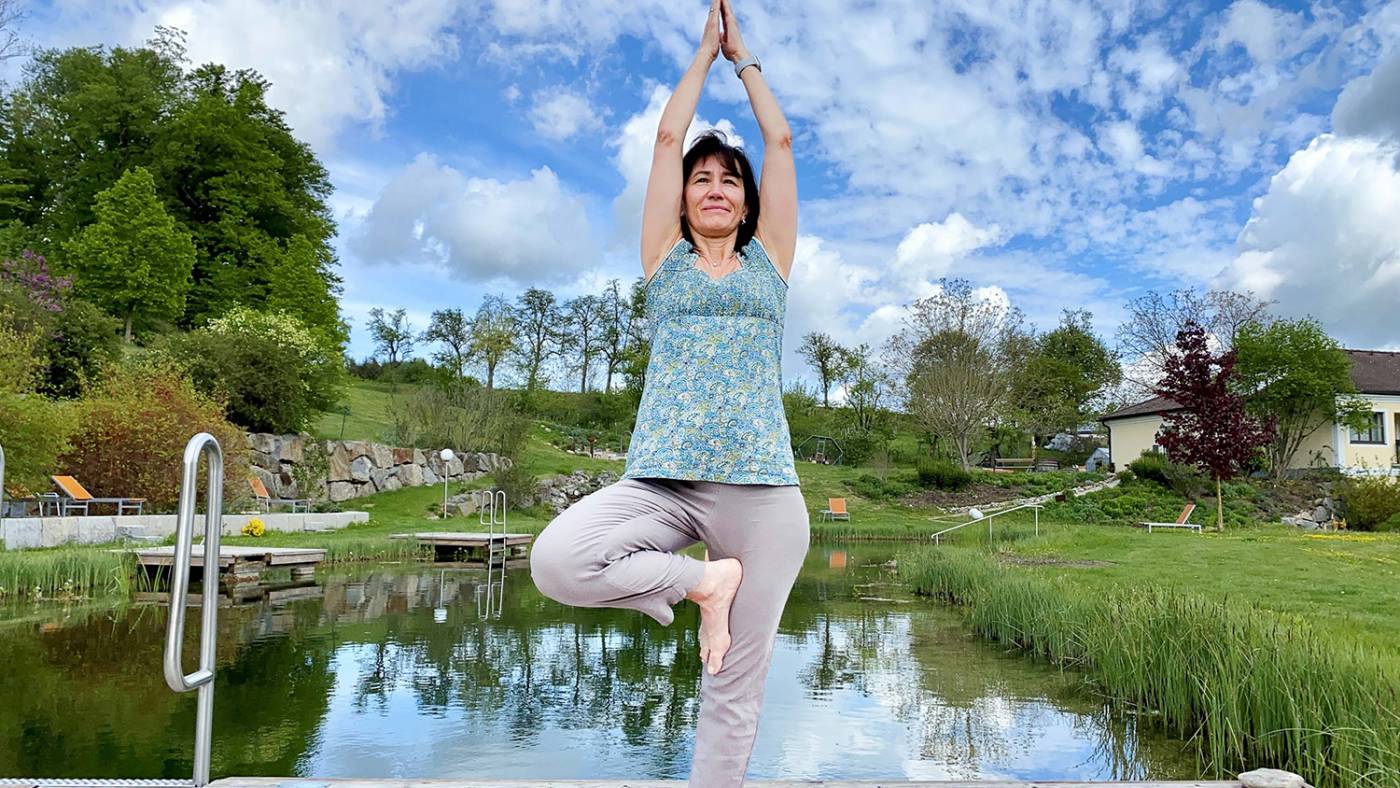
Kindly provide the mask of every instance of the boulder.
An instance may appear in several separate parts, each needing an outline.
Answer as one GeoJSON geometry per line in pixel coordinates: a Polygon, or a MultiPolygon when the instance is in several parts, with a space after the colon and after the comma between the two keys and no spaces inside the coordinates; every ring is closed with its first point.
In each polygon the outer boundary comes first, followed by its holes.
{"type": "Polygon", "coordinates": [[[423,484],[428,485],[436,484],[442,480],[437,473],[429,465],[420,466],[422,472],[423,484]]]}
{"type": "Polygon", "coordinates": [[[459,456],[455,456],[446,463],[446,474],[449,479],[461,476],[464,470],[462,461],[459,456]]]}
{"type": "MultiPolygon", "coordinates": [[[[249,468],[252,475],[259,479],[270,493],[274,496],[280,497],[280,493],[276,492],[277,488],[277,478],[273,473],[262,467],[254,465],[249,468]]],[[[246,483],[244,483],[244,491],[238,492],[250,491],[246,483]]]]}
{"type": "Polygon", "coordinates": [[[1330,522],[1332,518],[1330,509],[1323,506],[1318,506],[1313,510],[1311,519],[1316,522],[1330,522]]]}
{"type": "Polygon", "coordinates": [[[276,436],[266,433],[247,433],[246,435],[248,448],[253,451],[259,452],[270,455],[275,453],[276,436]]]}
{"type": "Polygon", "coordinates": [[[392,448],[383,444],[373,443],[369,445],[369,452],[375,466],[379,468],[390,468],[394,466],[394,456],[392,448]]]}
{"type": "Polygon", "coordinates": [[[413,462],[414,450],[403,448],[393,448],[392,451],[394,465],[399,466],[408,464],[413,462]]]}
{"type": "Polygon", "coordinates": [[[369,448],[367,443],[363,441],[346,441],[341,444],[352,461],[357,458],[365,456],[369,454],[369,448]]]}
{"type": "Polygon", "coordinates": [[[398,466],[397,475],[399,479],[404,486],[421,486],[424,482],[424,476],[422,467],[415,464],[407,464],[398,466]]]}
{"type": "Polygon", "coordinates": [[[303,462],[305,457],[305,438],[301,435],[286,435],[279,438],[275,456],[280,461],[294,464],[303,462]]]}
{"type": "MultiPolygon", "coordinates": [[[[371,472],[371,481],[377,491],[384,491],[389,489],[388,480],[393,479],[397,482],[395,470],[391,468],[387,469],[377,468],[371,472]]],[[[398,489],[402,485],[396,483],[392,489],[398,489]]]]}
{"type": "Polygon", "coordinates": [[[328,468],[327,477],[328,481],[343,481],[351,478],[351,459],[343,444],[339,444],[328,455],[328,468]]]}
{"type": "Polygon", "coordinates": [[[356,497],[356,489],[354,483],[338,481],[329,484],[327,493],[328,499],[332,502],[341,502],[356,497]]]}
{"type": "Polygon", "coordinates": [[[357,482],[367,482],[371,480],[371,474],[375,469],[372,460],[367,456],[360,456],[353,460],[350,465],[350,479],[357,482]]]}
{"type": "Polygon", "coordinates": [[[1244,788],[1313,788],[1301,776],[1291,772],[1276,769],[1263,768],[1239,774],[1237,778],[1244,788]]]}
{"type": "Polygon", "coordinates": [[[478,470],[480,466],[480,459],[481,455],[476,453],[465,453],[460,456],[464,472],[474,472],[478,470]]]}
{"type": "Polygon", "coordinates": [[[255,449],[249,451],[249,462],[251,466],[268,470],[276,470],[280,469],[280,464],[272,454],[266,453],[255,449]]]}
{"type": "Polygon", "coordinates": [[[426,460],[425,454],[421,449],[415,448],[412,451],[412,456],[411,463],[421,466],[425,464],[426,460]]]}

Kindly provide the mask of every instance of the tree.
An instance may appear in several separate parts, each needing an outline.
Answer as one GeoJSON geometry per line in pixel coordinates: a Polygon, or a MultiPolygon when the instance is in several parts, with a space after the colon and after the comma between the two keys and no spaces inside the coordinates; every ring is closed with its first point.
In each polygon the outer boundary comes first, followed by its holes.
{"type": "Polygon", "coordinates": [[[368,327],[376,349],[376,356],[383,355],[386,366],[394,366],[411,356],[415,342],[414,329],[407,319],[405,309],[400,308],[391,313],[386,314],[382,308],[376,307],[369,311],[370,321],[368,327]]]}
{"type": "Polygon", "coordinates": [[[1000,299],[979,297],[966,280],[942,280],[939,294],[915,301],[901,331],[886,343],[887,364],[899,373],[906,408],[920,426],[953,446],[963,469],[969,468],[972,442],[1002,412],[1008,400],[1013,348],[1021,331],[1021,313],[1000,299]]]}
{"type": "Polygon", "coordinates": [[[465,365],[469,356],[472,337],[470,324],[460,309],[437,310],[432,313],[429,326],[420,337],[422,342],[438,342],[442,347],[435,355],[435,359],[450,372],[454,381],[458,381],[463,377],[465,365]]]}
{"type": "Polygon", "coordinates": [[[573,368],[580,372],[580,393],[587,393],[588,387],[590,365],[594,357],[603,351],[605,340],[604,328],[607,319],[603,299],[594,295],[584,295],[572,299],[565,303],[563,313],[566,330],[571,331],[569,345],[578,352],[578,360],[573,368]]]}
{"type": "Polygon", "coordinates": [[[1127,303],[1128,316],[1119,326],[1117,336],[1120,353],[1131,362],[1123,374],[1139,393],[1151,391],[1164,371],[1164,360],[1174,351],[1177,334],[1190,322],[1202,327],[1215,345],[1224,350],[1231,348],[1238,329],[1247,323],[1266,319],[1271,302],[1258,299],[1250,292],[1214,290],[1201,293],[1192,289],[1180,289],[1164,294],[1151,291],[1127,303]]]}
{"type": "Polygon", "coordinates": [[[832,384],[840,379],[844,373],[843,365],[847,358],[846,350],[825,333],[811,332],[804,336],[798,352],[817,373],[822,390],[823,407],[829,409],[829,390],[832,384]]]}
{"type": "Polygon", "coordinates": [[[651,323],[647,316],[646,286],[643,278],[638,277],[632,285],[627,307],[626,338],[622,364],[625,383],[627,389],[633,397],[639,398],[645,387],[647,368],[649,364],[650,354],[651,323]]]}
{"type": "Polygon", "coordinates": [[[1281,478],[1303,443],[1325,424],[1334,422],[1361,428],[1370,417],[1371,407],[1368,401],[1359,397],[1350,373],[1350,361],[1346,354],[1315,320],[1308,319],[1278,320],[1268,324],[1253,322],[1242,327],[1235,339],[1237,382],[1238,391],[1244,396],[1248,410],[1260,419],[1272,421],[1277,427],[1268,451],[1274,478],[1281,478]]]}
{"type": "Polygon", "coordinates": [[[876,364],[870,345],[863,343],[852,349],[843,349],[844,358],[841,365],[843,375],[842,380],[846,387],[845,403],[851,414],[853,426],[862,432],[868,433],[879,427],[880,417],[894,389],[894,380],[876,364]]]}
{"type": "Polygon", "coordinates": [[[1173,460],[1196,466],[1207,473],[1215,481],[1217,506],[1216,529],[1223,532],[1223,503],[1221,482],[1244,472],[1257,455],[1258,449],[1273,440],[1273,425],[1259,420],[1246,411],[1244,399],[1231,389],[1236,381],[1236,352],[1229,350],[1217,356],[1211,354],[1206,329],[1189,320],[1177,336],[1175,352],[1166,357],[1164,374],[1155,393],[1178,404],[1179,409],[1166,412],[1158,441],[1173,460]]]}
{"type": "Polygon", "coordinates": [[[548,383],[548,378],[543,366],[552,358],[562,356],[569,346],[570,338],[565,325],[565,318],[558,307],[553,293],[536,288],[529,288],[517,298],[514,314],[523,344],[519,349],[518,368],[525,374],[525,389],[532,392],[548,383]]]}
{"type": "Polygon", "coordinates": [[[622,299],[619,280],[612,279],[605,290],[602,299],[603,322],[601,328],[601,340],[600,351],[606,364],[605,391],[611,393],[613,389],[613,379],[620,366],[624,363],[630,337],[630,325],[632,314],[627,300],[622,299]]]}
{"type": "Polygon", "coordinates": [[[25,494],[42,489],[48,485],[47,477],[58,467],[57,458],[71,447],[70,434],[76,428],[75,415],[71,403],[53,401],[35,393],[40,379],[41,358],[38,349],[44,339],[37,327],[25,333],[16,330],[8,319],[0,319],[0,446],[7,447],[5,489],[25,494]]]}
{"type": "Polygon", "coordinates": [[[127,171],[115,185],[97,195],[96,220],[66,246],[79,293],[125,322],[124,337],[131,343],[135,323],[177,319],[183,312],[196,252],[190,238],[165,211],[157,197],[154,181],[148,171],[140,167],[127,171]]]}
{"type": "Polygon", "coordinates": [[[1116,357],[1093,332],[1090,313],[1083,310],[1066,310],[1058,327],[1047,333],[1029,338],[1018,351],[1020,358],[1013,366],[1011,397],[1015,412],[1014,420],[1032,434],[1032,458],[1042,437],[1057,431],[1072,429],[1091,417],[1095,406],[1111,388],[1121,382],[1121,370],[1116,357]]]}
{"type": "Polygon", "coordinates": [[[508,303],[499,295],[486,295],[473,319],[470,330],[471,335],[470,354],[481,358],[487,369],[486,384],[487,391],[494,391],[494,376],[499,363],[516,349],[516,326],[513,311],[508,303]]]}

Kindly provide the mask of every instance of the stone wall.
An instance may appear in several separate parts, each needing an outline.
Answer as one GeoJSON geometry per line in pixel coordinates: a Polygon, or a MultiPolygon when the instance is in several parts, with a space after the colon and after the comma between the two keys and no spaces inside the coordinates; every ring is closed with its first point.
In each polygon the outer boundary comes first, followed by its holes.
{"type": "Polygon", "coordinates": [[[493,453],[456,452],[454,460],[443,462],[437,450],[391,447],[383,444],[363,441],[319,441],[306,435],[284,435],[250,433],[246,435],[252,473],[259,477],[272,495],[284,498],[309,498],[339,502],[404,487],[438,484],[446,477],[451,480],[470,480],[511,465],[511,460],[493,453]],[[317,447],[324,453],[327,469],[325,484],[312,491],[299,491],[293,470],[299,465],[312,460],[317,447]]]}
{"type": "MultiPolygon", "coordinates": [[[[115,516],[103,515],[32,518],[7,518],[0,522],[0,543],[8,550],[48,547],[70,544],[97,544],[111,542],[127,536],[163,538],[175,533],[177,515],[148,515],[115,516]]],[[[252,518],[261,519],[267,531],[290,532],[336,530],[369,520],[366,512],[347,511],[330,513],[288,513],[224,514],[221,521],[221,533],[226,536],[238,535],[252,518]]],[[[198,514],[195,521],[195,535],[203,536],[204,515],[198,514]]]]}

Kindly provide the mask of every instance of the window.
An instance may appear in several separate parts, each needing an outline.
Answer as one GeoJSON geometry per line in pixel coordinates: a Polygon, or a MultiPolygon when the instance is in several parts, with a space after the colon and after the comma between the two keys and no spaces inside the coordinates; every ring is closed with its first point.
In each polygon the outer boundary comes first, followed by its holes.
{"type": "Polygon", "coordinates": [[[1368,426],[1359,430],[1353,427],[1350,431],[1350,442],[1356,444],[1381,444],[1385,443],[1384,434],[1384,414],[1379,412],[1373,412],[1368,426]]]}

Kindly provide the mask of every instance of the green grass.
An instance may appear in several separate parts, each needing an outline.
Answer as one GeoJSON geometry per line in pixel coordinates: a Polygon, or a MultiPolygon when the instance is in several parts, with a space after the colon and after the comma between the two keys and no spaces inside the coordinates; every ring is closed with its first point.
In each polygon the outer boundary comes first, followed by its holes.
{"type": "Polygon", "coordinates": [[[124,595],[131,591],[134,563],[130,556],[111,552],[107,548],[95,546],[65,546],[47,549],[0,551],[0,598],[22,596],[32,599],[52,598],[71,599],[101,595],[124,595]]]}
{"type": "Polygon", "coordinates": [[[963,607],[974,630],[987,638],[1084,672],[1099,691],[1173,735],[1196,741],[1206,773],[1221,776],[1267,764],[1296,771],[1320,788],[1396,785],[1400,780],[1400,663],[1394,654],[1379,655],[1304,624],[1251,605],[1155,586],[1098,588],[1076,582],[1073,576],[1023,571],[1000,564],[983,551],[949,548],[900,558],[900,574],[920,592],[963,607]]]}
{"type": "Polygon", "coordinates": [[[342,404],[349,408],[349,414],[344,416],[338,412],[326,412],[315,422],[310,431],[315,437],[325,439],[365,440],[380,442],[384,441],[393,427],[391,415],[393,399],[407,396],[415,388],[409,384],[393,384],[357,379],[353,379],[346,389],[342,404]]]}

